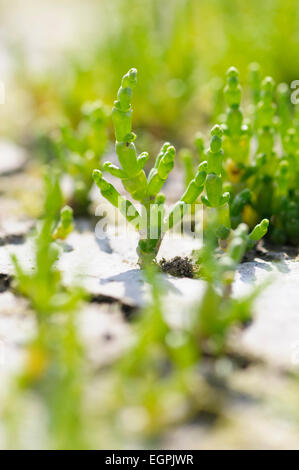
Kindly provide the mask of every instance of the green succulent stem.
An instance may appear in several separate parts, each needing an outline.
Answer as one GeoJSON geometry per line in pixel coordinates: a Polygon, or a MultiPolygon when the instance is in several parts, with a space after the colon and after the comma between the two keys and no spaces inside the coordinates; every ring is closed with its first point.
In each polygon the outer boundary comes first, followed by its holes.
{"type": "Polygon", "coordinates": [[[250,148],[250,129],[243,121],[243,115],[240,104],[241,104],[242,89],[239,83],[239,72],[235,67],[231,67],[227,73],[227,82],[224,91],[224,96],[227,106],[226,118],[224,128],[224,135],[223,146],[225,158],[233,161],[238,166],[242,167],[248,163],[250,148]]]}
{"type": "Polygon", "coordinates": [[[207,213],[211,215],[213,214],[213,218],[215,221],[215,228],[217,235],[220,239],[226,239],[229,233],[230,229],[229,204],[228,206],[230,195],[228,192],[223,193],[222,187],[223,183],[222,174],[222,165],[223,157],[222,142],[223,130],[219,125],[215,125],[211,131],[210,146],[206,153],[207,161],[207,176],[205,180],[205,195],[202,196],[202,203],[209,209],[207,213]]]}
{"type": "MultiPolygon", "coordinates": [[[[101,193],[113,206],[118,208],[128,221],[132,223],[139,231],[140,238],[137,249],[139,264],[143,266],[156,257],[166,229],[164,202],[165,198],[160,193],[174,165],[176,151],[174,147],[167,142],[162,147],[157,157],[154,165],[146,178],[144,167],[149,158],[148,152],[143,152],[138,157],[134,141],[136,137],[132,130],[132,107],[131,103],[133,92],[137,82],[137,69],[131,69],[123,78],[113,107],[112,116],[115,132],[116,141],[115,148],[120,167],[108,162],[104,163],[103,170],[109,172],[112,176],[120,179],[125,189],[135,201],[141,204],[140,212],[136,209],[133,203],[123,197],[104,177],[100,170],[94,170],[93,178],[101,193]]],[[[198,176],[189,189],[189,195],[196,190],[196,185],[201,185],[197,190],[199,195],[203,186],[202,177],[198,176]]]]}

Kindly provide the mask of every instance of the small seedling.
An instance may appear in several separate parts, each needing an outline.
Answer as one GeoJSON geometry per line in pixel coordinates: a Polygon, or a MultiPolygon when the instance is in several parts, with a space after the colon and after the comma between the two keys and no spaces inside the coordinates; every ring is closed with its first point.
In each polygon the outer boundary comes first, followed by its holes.
{"type": "Polygon", "coordinates": [[[74,227],[73,222],[73,212],[72,208],[68,206],[64,206],[62,210],[61,208],[60,214],[60,218],[56,228],[55,229],[52,236],[54,240],[65,240],[68,236],[73,230],[74,227]]]}

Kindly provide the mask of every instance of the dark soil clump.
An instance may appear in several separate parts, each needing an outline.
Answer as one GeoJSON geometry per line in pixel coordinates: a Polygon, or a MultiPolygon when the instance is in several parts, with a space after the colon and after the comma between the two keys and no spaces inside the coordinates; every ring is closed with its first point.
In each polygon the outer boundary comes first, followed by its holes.
{"type": "Polygon", "coordinates": [[[160,266],[162,270],[162,271],[177,277],[182,277],[193,278],[193,267],[192,263],[188,257],[183,258],[178,256],[177,256],[170,260],[166,260],[164,257],[160,262],[160,266]]]}

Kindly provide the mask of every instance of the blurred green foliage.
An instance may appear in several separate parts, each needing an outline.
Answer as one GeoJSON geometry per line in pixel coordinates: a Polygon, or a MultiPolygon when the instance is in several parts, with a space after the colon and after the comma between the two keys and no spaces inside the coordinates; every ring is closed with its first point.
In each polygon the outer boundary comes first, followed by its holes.
{"type": "MultiPolygon", "coordinates": [[[[77,125],[80,118],[80,110],[83,103],[101,98],[108,106],[113,101],[119,78],[134,66],[140,71],[140,85],[136,92],[135,125],[161,140],[175,138],[186,142],[198,124],[205,124],[214,112],[214,104],[220,103],[216,93],[221,87],[221,80],[214,77],[223,77],[227,67],[233,64],[239,69],[242,76],[246,77],[248,63],[256,61],[263,65],[264,74],[273,76],[275,81],[289,83],[296,78],[299,65],[298,51],[299,45],[299,18],[296,0],[254,0],[247,2],[240,0],[131,0],[129,5],[122,0],[106,0],[94,3],[99,20],[98,39],[82,48],[84,52],[69,54],[61,67],[47,74],[40,82],[36,81],[30,87],[30,77],[27,82],[38,110],[53,117],[57,112],[67,116],[77,125]]],[[[20,77],[24,84],[24,73],[20,77]]]]}
{"type": "MultiPolygon", "coordinates": [[[[112,98],[114,91],[117,87],[117,77],[123,75],[132,65],[140,71],[140,87],[136,94],[136,102],[138,106],[135,117],[137,127],[145,126],[154,131],[158,127],[170,130],[178,129],[178,121],[182,125],[182,116],[189,112],[191,102],[194,112],[203,112],[201,103],[198,99],[199,87],[215,76],[223,76],[228,66],[234,64],[245,77],[249,61],[257,61],[263,64],[264,74],[272,74],[278,82],[283,81],[288,83],[295,78],[298,70],[299,22],[298,10],[296,1],[267,0],[244,2],[240,0],[202,0],[198,1],[182,0],[161,1],[157,0],[131,0],[129,9],[126,2],[115,0],[111,2],[103,2],[103,28],[102,39],[99,43],[95,60],[99,68],[97,80],[102,84],[101,96],[112,98]]],[[[201,100],[207,99],[202,95],[201,100]]],[[[96,75],[95,68],[91,67],[96,75]]]]}
{"type": "Polygon", "coordinates": [[[83,352],[76,325],[76,314],[82,301],[86,296],[83,290],[77,286],[66,288],[62,282],[62,277],[56,263],[63,246],[59,246],[53,239],[66,237],[72,226],[72,213],[69,207],[62,209],[60,219],[59,215],[62,199],[58,177],[47,172],[45,179],[45,191],[44,214],[34,236],[34,262],[33,271],[25,270],[16,256],[13,256],[16,277],[15,286],[17,292],[27,298],[34,313],[36,322],[36,332],[33,338],[26,346],[26,356],[23,368],[17,377],[13,389],[13,394],[9,397],[6,413],[9,432],[8,441],[13,440],[13,447],[22,446],[22,432],[24,410],[19,410],[18,402],[31,393],[45,408],[47,423],[47,447],[54,449],[71,449],[86,448],[87,444],[84,427],[83,398],[84,374],[83,367],[83,352]]]}
{"type": "Polygon", "coordinates": [[[98,101],[93,102],[85,102],[81,109],[80,119],[78,123],[75,127],[71,124],[71,119],[67,119],[53,138],[49,138],[49,144],[52,150],[55,161],[62,172],[70,177],[72,182],[72,188],[69,202],[72,206],[77,216],[88,214],[90,199],[90,192],[93,184],[92,175],[92,171],[101,164],[101,159],[106,149],[108,141],[107,129],[108,113],[107,109],[98,101]]]}

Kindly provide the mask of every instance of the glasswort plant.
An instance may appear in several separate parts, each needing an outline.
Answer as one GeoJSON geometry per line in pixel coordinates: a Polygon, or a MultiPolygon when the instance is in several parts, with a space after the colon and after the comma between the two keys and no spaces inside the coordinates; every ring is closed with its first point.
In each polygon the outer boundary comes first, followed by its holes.
{"type": "Polygon", "coordinates": [[[201,164],[194,178],[190,182],[184,194],[166,219],[164,219],[164,205],[165,197],[160,192],[174,166],[175,148],[168,143],[164,144],[156,159],[154,166],[146,177],[144,167],[149,157],[148,153],[144,152],[137,156],[134,141],[136,137],[132,130],[132,114],[131,99],[133,90],[137,82],[137,69],[131,69],[123,78],[113,109],[112,116],[115,130],[116,142],[115,148],[121,168],[109,162],[104,163],[103,169],[112,175],[121,179],[123,186],[133,199],[142,205],[140,214],[137,209],[129,200],[122,197],[117,191],[112,184],[107,181],[100,170],[94,170],[93,177],[103,196],[112,204],[139,230],[140,236],[138,247],[139,261],[141,265],[145,262],[154,259],[157,255],[165,231],[172,228],[184,215],[184,205],[194,203],[202,191],[206,173],[206,163],[201,164]]]}

